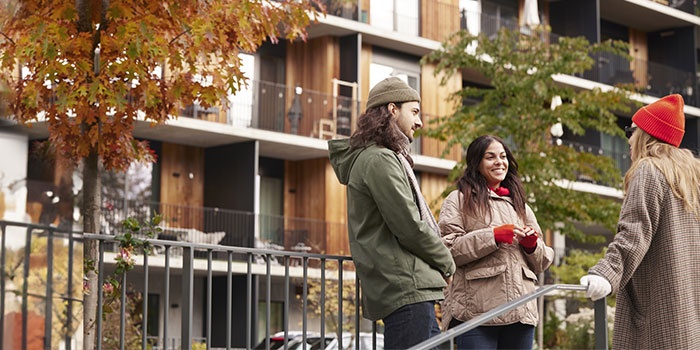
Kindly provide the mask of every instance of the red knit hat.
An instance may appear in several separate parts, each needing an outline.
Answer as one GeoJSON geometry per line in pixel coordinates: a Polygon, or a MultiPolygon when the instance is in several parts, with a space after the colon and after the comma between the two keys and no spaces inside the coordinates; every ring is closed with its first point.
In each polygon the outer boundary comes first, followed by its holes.
{"type": "Polygon", "coordinates": [[[633,115],[632,120],[636,125],[647,133],[656,138],[667,143],[678,147],[682,140],[685,130],[684,102],[682,96],[678,94],[671,94],[641,108],[633,115]]]}

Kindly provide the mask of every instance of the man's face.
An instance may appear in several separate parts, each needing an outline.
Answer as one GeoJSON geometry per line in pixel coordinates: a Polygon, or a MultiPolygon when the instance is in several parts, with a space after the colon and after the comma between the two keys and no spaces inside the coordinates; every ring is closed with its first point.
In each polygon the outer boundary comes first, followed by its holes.
{"type": "Polygon", "coordinates": [[[402,103],[400,108],[391,102],[389,105],[389,110],[394,118],[398,127],[408,138],[412,143],[414,139],[414,131],[422,127],[422,122],[420,118],[420,104],[416,101],[402,103]]]}

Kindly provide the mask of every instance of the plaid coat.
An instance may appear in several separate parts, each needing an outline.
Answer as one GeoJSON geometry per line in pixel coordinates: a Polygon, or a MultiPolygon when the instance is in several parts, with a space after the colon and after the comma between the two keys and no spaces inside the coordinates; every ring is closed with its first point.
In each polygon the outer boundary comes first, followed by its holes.
{"type": "Polygon", "coordinates": [[[654,166],[647,162],[639,167],[630,182],[622,206],[616,235],[605,256],[588,272],[607,278],[617,296],[617,303],[613,334],[613,349],[700,349],[700,233],[700,220],[685,209],[682,202],[672,192],[662,173],[654,166]]]}

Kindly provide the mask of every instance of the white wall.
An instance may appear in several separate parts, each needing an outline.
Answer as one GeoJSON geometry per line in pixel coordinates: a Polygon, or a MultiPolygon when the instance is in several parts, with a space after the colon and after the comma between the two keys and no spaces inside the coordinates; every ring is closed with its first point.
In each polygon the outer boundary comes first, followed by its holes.
{"type": "MultiPolygon", "coordinates": [[[[27,190],[25,181],[27,174],[28,150],[28,136],[0,129],[0,220],[30,222],[30,219],[26,212],[26,204],[27,190]]],[[[24,234],[14,234],[8,231],[7,238],[7,248],[24,246],[24,234]]]]}

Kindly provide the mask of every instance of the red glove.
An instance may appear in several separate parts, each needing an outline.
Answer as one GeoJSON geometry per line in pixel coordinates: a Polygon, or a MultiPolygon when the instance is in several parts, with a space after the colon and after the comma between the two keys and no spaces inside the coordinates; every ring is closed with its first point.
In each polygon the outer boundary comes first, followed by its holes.
{"type": "Polygon", "coordinates": [[[535,249],[537,245],[538,236],[536,232],[532,234],[527,236],[523,238],[519,241],[519,244],[525,249],[527,253],[532,253],[535,249]]]}
{"type": "Polygon", "coordinates": [[[514,236],[514,224],[505,224],[507,225],[502,225],[494,228],[494,238],[497,243],[503,243],[512,244],[514,236]]]}

